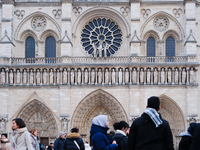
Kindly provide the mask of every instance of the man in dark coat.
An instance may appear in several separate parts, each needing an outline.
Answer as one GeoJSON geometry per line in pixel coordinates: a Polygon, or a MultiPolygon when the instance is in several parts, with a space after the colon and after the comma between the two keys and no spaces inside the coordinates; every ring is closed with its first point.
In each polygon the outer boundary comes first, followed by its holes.
{"type": "Polygon", "coordinates": [[[65,133],[61,131],[59,133],[59,138],[55,140],[54,145],[54,150],[65,150],[63,148],[65,140],[65,133]]]}
{"type": "Polygon", "coordinates": [[[195,129],[194,130],[193,139],[189,150],[200,150],[200,123],[196,123],[195,129]]]}
{"type": "Polygon", "coordinates": [[[50,144],[47,149],[48,150],[53,150],[54,146],[53,148],[53,143],[50,143],[50,144]]]}
{"type": "Polygon", "coordinates": [[[171,130],[168,121],[164,120],[158,112],[156,112],[160,110],[160,101],[158,97],[153,96],[148,99],[147,103],[147,107],[143,114],[139,118],[135,119],[131,126],[130,133],[128,139],[128,144],[129,150],[174,150],[173,145],[173,139],[171,130]]]}

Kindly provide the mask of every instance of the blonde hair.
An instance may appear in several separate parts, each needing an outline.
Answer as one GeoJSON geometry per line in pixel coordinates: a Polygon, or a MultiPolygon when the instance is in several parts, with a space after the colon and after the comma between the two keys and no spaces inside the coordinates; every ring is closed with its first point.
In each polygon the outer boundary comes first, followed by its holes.
{"type": "Polygon", "coordinates": [[[28,131],[32,134],[34,134],[35,130],[36,131],[38,130],[34,128],[32,129],[31,129],[28,131]]]}

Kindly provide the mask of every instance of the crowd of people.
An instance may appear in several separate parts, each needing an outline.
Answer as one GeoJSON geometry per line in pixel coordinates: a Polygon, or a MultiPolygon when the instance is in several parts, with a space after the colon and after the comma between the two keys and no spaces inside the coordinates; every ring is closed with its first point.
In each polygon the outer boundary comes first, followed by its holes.
{"type": "MultiPolygon", "coordinates": [[[[112,150],[174,150],[173,139],[172,133],[169,124],[158,112],[161,108],[160,105],[160,101],[158,97],[152,96],[147,101],[147,106],[145,110],[141,116],[134,120],[130,128],[128,123],[124,121],[117,122],[112,125],[116,131],[116,134],[113,131],[108,134],[109,127],[109,123],[107,115],[99,115],[93,118],[91,127],[90,134],[92,138],[91,143],[91,148],[88,142],[84,143],[77,127],[72,128],[70,133],[66,135],[67,134],[61,131],[59,133],[59,138],[56,139],[54,143],[50,143],[48,147],[40,144],[37,135],[37,130],[35,129],[27,130],[26,125],[22,119],[18,118],[13,119],[12,124],[12,128],[13,130],[11,138],[11,144],[7,138],[7,134],[1,134],[1,145],[0,150],[92,150],[112,150]]],[[[191,123],[187,131],[180,134],[182,138],[179,144],[179,150],[200,150],[200,123],[191,123]]]]}

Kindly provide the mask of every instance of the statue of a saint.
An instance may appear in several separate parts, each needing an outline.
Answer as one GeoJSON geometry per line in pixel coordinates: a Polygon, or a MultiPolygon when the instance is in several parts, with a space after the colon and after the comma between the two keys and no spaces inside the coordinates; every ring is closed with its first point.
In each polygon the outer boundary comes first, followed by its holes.
{"type": "Polygon", "coordinates": [[[106,67],[105,76],[105,84],[109,84],[109,77],[110,75],[108,69],[106,67]]]}
{"type": "Polygon", "coordinates": [[[144,83],[144,72],[142,68],[140,71],[140,83],[144,83]]]}
{"type": "Polygon", "coordinates": [[[174,74],[174,83],[177,84],[178,84],[178,69],[176,67],[174,74]]]}
{"type": "Polygon", "coordinates": [[[115,84],[116,81],[115,80],[116,72],[115,74],[115,69],[113,67],[112,72],[112,84],[115,84]]]}
{"type": "Polygon", "coordinates": [[[36,79],[37,81],[37,85],[41,84],[40,83],[40,70],[37,70],[36,78],[37,77],[36,79]]]}
{"type": "Polygon", "coordinates": [[[13,74],[12,70],[10,70],[9,77],[10,84],[13,84],[13,74]]]}
{"type": "Polygon", "coordinates": [[[46,85],[47,83],[47,73],[46,69],[44,69],[43,76],[43,84],[46,85]]]}
{"type": "Polygon", "coordinates": [[[123,79],[122,73],[122,69],[120,67],[119,74],[119,84],[122,84],[122,77],[123,79]]]}
{"type": "Polygon", "coordinates": [[[84,77],[84,83],[87,84],[88,84],[88,78],[89,72],[88,74],[88,69],[85,69],[85,77],[84,75],[85,79],[84,77]]]}
{"type": "Polygon", "coordinates": [[[94,69],[92,69],[91,74],[91,84],[94,84],[95,82],[95,73],[94,69]]]}
{"type": "Polygon", "coordinates": [[[63,75],[63,84],[67,84],[67,77],[68,77],[67,73],[66,68],[64,68],[63,75]]]}
{"type": "Polygon", "coordinates": [[[30,75],[30,84],[33,84],[33,80],[34,76],[32,69],[31,68],[30,75]]]}
{"type": "Polygon", "coordinates": [[[53,72],[51,68],[49,75],[50,77],[50,84],[53,84],[53,72]]]}
{"type": "Polygon", "coordinates": [[[154,71],[154,84],[157,84],[158,82],[158,72],[156,68],[154,71]]]}
{"type": "Polygon", "coordinates": [[[151,80],[151,73],[149,67],[147,70],[147,84],[150,84],[151,80]]]}
{"type": "Polygon", "coordinates": [[[171,83],[171,77],[172,79],[171,73],[171,69],[168,69],[168,76],[167,80],[168,78],[168,83],[171,83]]]}
{"type": "Polygon", "coordinates": [[[60,84],[60,73],[58,69],[56,75],[57,79],[56,77],[57,81],[57,84],[60,84]]]}
{"type": "Polygon", "coordinates": [[[78,69],[78,74],[77,72],[78,76],[77,74],[78,80],[78,85],[81,85],[81,71],[82,70],[78,69]]]}
{"type": "Polygon", "coordinates": [[[190,73],[190,83],[193,84],[195,83],[195,76],[193,68],[191,68],[190,71],[189,75],[190,73]]]}
{"type": "Polygon", "coordinates": [[[164,68],[162,68],[161,71],[161,84],[164,84],[165,80],[165,75],[164,68]]]}
{"type": "Polygon", "coordinates": [[[99,69],[98,74],[98,84],[102,84],[102,73],[101,69],[99,69]]]}
{"type": "Polygon", "coordinates": [[[20,84],[20,79],[21,75],[18,69],[16,75],[17,73],[17,82],[15,83],[20,84]]]}
{"type": "Polygon", "coordinates": [[[137,82],[137,75],[136,68],[133,68],[132,74],[132,78],[133,84],[136,84],[137,82]]]}
{"type": "Polygon", "coordinates": [[[127,68],[125,71],[125,84],[129,84],[129,70],[127,68]]]}
{"type": "Polygon", "coordinates": [[[23,84],[27,84],[27,73],[25,69],[24,68],[23,77],[23,84]]]}
{"type": "Polygon", "coordinates": [[[182,84],[185,84],[186,82],[186,72],[185,67],[182,71],[182,84]]]}
{"type": "Polygon", "coordinates": [[[70,73],[71,81],[71,85],[74,85],[74,82],[75,78],[74,80],[75,74],[73,68],[70,73]]]}

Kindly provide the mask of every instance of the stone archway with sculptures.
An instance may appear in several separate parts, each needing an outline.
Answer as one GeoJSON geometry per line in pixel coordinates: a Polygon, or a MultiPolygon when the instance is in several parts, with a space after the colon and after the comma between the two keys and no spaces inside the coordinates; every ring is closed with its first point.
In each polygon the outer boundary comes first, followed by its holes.
{"type": "Polygon", "coordinates": [[[181,109],[176,102],[167,96],[166,95],[162,95],[158,98],[160,98],[161,106],[161,110],[159,111],[164,119],[166,119],[169,123],[172,131],[174,143],[175,148],[177,148],[180,140],[180,133],[185,131],[185,121],[183,113],[181,109]]]}
{"type": "Polygon", "coordinates": [[[18,118],[22,118],[26,124],[28,129],[34,128],[37,129],[39,138],[40,137],[43,137],[56,138],[58,133],[57,125],[56,121],[51,112],[43,103],[37,100],[33,100],[26,105],[22,109],[17,116],[18,118]]]}
{"type": "Polygon", "coordinates": [[[90,141],[90,128],[92,124],[92,119],[96,116],[101,114],[106,115],[108,115],[108,119],[110,124],[110,128],[112,131],[113,129],[111,126],[113,124],[118,121],[125,120],[123,121],[128,121],[127,116],[124,109],[123,108],[116,98],[115,98],[110,94],[102,90],[97,90],[87,96],[80,102],[75,111],[73,115],[71,123],[71,127],[78,127],[80,131],[80,133],[83,137],[85,140],[90,141]]]}

